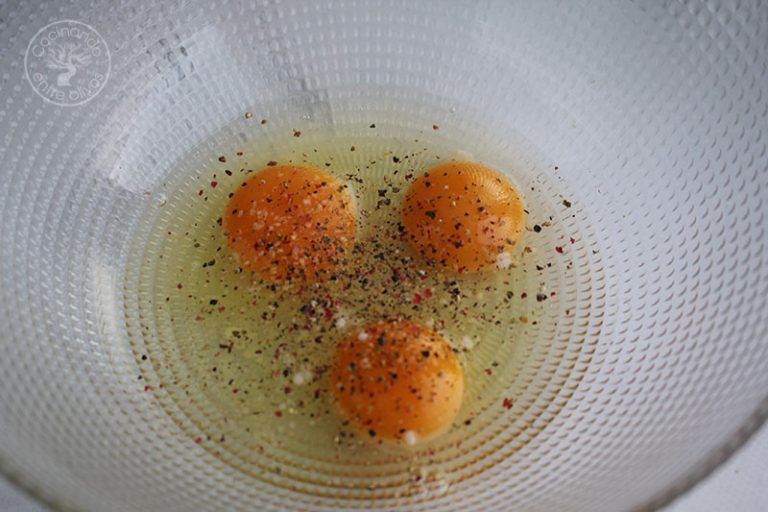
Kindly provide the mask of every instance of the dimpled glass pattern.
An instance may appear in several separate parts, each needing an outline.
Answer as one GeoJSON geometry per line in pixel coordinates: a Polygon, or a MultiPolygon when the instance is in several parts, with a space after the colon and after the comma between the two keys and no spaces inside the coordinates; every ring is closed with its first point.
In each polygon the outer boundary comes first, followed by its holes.
{"type": "Polygon", "coordinates": [[[618,2],[414,2],[406,0],[152,2],[92,0],[88,2],[0,3],[0,467],[8,477],[54,507],[69,510],[312,510],[613,511],[658,508],[694,483],[739,446],[765,417],[768,385],[768,267],[765,224],[768,177],[768,4],[757,0],[618,2]],[[576,270],[560,289],[562,304],[576,313],[536,341],[548,355],[536,367],[555,385],[550,401],[527,403],[528,426],[509,425],[493,414],[465,440],[468,448],[440,464],[442,477],[415,494],[398,492],[396,477],[388,490],[369,489],[343,468],[286,458],[283,476],[242,470],[194,442],[182,417],[157,404],[161,398],[143,393],[134,352],[138,338],[156,336],[152,318],[141,317],[132,252],[143,245],[145,212],[156,206],[147,197],[188,153],[215,142],[255,136],[242,119],[247,110],[270,119],[302,120],[314,127],[353,135],[367,120],[384,119],[391,133],[411,131],[414,123],[437,123],[455,140],[465,133],[498,149],[524,148],[548,173],[530,178],[546,189],[557,165],[557,192],[568,192],[583,236],[567,255],[576,270]],[[43,101],[25,80],[24,55],[29,41],[44,25],[66,18],[93,26],[110,46],[111,73],[104,89],[85,105],[64,108],[43,101]]]}

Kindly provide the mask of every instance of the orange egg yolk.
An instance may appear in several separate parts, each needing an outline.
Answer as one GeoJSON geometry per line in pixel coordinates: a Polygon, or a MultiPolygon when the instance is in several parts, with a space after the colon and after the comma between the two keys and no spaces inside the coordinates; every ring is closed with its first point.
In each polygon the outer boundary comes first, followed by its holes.
{"type": "Polygon", "coordinates": [[[331,388],[344,416],[371,436],[388,440],[403,440],[409,443],[435,435],[451,424],[461,406],[464,384],[463,371],[459,361],[448,342],[433,330],[419,324],[405,320],[382,320],[359,330],[337,345],[331,376],[331,388]]]}
{"type": "Polygon", "coordinates": [[[524,209],[519,193],[506,177],[496,171],[477,163],[465,162],[451,162],[432,167],[415,181],[408,190],[402,212],[402,219],[409,241],[429,262],[456,270],[473,272],[493,268],[497,265],[508,267],[512,252],[519,241],[524,230],[524,209]]]}
{"type": "Polygon", "coordinates": [[[314,168],[289,165],[280,165],[265,168],[252,176],[235,191],[227,204],[223,222],[229,245],[244,268],[255,271],[264,278],[277,281],[289,279],[312,280],[320,276],[342,260],[354,241],[356,226],[353,198],[347,188],[329,174],[314,168]]]}

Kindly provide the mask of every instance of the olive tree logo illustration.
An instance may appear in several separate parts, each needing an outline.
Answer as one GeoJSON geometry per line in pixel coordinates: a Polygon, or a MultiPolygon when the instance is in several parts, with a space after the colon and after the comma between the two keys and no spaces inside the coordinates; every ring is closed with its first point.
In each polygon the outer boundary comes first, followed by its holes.
{"type": "Polygon", "coordinates": [[[82,67],[88,64],[91,60],[91,56],[83,47],[80,43],[67,42],[52,46],[47,53],[46,58],[47,66],[53,69],[62,70],[58,75],[56,79],[57,86],[62,87],[71,87],[70,79],[77,73],[78,67],[82,67]]]}
{"type": "Polygon", "coordinates": [[[111,58],[107,44],[98,32],[89,25],[73,20],[62,20],[50,24],[42,28],[30,41],[25,56],[25,67],[28,80],[37,94],[47,101],[60,106],[77,106],[88,102],[102,90],[107,81],[111,67],[111,58]]]}

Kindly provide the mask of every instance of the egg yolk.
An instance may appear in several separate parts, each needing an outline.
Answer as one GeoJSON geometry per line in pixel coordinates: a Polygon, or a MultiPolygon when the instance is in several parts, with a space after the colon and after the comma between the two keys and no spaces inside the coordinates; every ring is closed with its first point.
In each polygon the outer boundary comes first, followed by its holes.
{"type": "Polygon", "coordinates": [[[415,181],[408,190],[402,212],[402,219],[409,241],[429,262],[460,271],[472,272],[492,268],[497,264],[503,268],[509,265],[512,253],[524,230],[524,212],[521,197],[513,185],[500,173],[477,163],[465,162],[451,162],[432,167],[415,181]]]}
{"type": "Polygon", "coordinates": [[[446,428],[454,419],[461,405],[464,385],[463,371],[459,361],[448,342],[433,330],[419,324],[405,320],[382,320],[367,326],[348,337],[337,345],[331,376],[332,390],[344,416],[371,436],[391,440],[404,440],[410,444],[438,433],[446,428]]]}
{"type": "Polygon", "coordinates": [[[229,245],[244,268],[255,271],[265,278],[275,280],[295,279],[308,280],[316,278],[344,258],[345,252],[353,245],[356,228],[353,198],[347,188],[329,174],[314,168],[289,165],[268,167],[253,175],[236,190],[227,204],[223,222],[229,245]]]}

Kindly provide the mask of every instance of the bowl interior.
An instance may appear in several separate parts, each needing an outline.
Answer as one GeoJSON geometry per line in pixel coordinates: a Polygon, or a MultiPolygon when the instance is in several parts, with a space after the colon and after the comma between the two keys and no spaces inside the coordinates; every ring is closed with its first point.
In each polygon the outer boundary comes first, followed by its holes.
{"type": "Polygon", "coordinates": [[[359,508],[394,510],[619,510],[656,506],[699,478],[762,418],[767,384],[765,220],[768,22],[763,8],[745,4],[714,7],[693,2],[601,5],[592,2],[511,4],[500,2],[436,4],[393,0],[384,4],[361,2],[187,3],[165,7],[127,1],[119,10],[104,1],[85,7],[47,5],[0,8],[0,33],[7,42],[2,73],[6,99],[0,110],[0,211],[5,222],[0,225],[0,467],[47,501],[63,508],[125,510],[337,510],[359,508]],[[539,276],[558,296],[536,310],[540,322],[521,331],[521,366],[505,368],[472,430],[454,432],[432,446],[416,476],[396,456],[324,462],[287,448],[244,449],[248,440],[226,446],[194,442],[210,417],[204,404],[191,406],[169,389],[147,394],[143,377],[162,381],[164,368],[144,370],[138,357],[145,343],[163,342],[163,321],[142,307],[154,277],[137,262],[157,248],[153,232],[178,220],[173,184],[195,165],[245,145],[278,152],[288,130],[300,130],[307,139],[357,140],[386,151],[386,140],[426,137],[436,146],[454,147],[503,170],[517,181],[541,218],[552,216],[552,228],[533,240],[531,266],[555,262],[539,276]],[[83,105],[62,107],[39,98],[24,73],[26,47],[44,25],[62,19],[80,20],[97,30],[109,48],[110,70],[102,90],[83,105]],[[519,398],[511,414],[500,400],[509,391],[519,398]]]}

